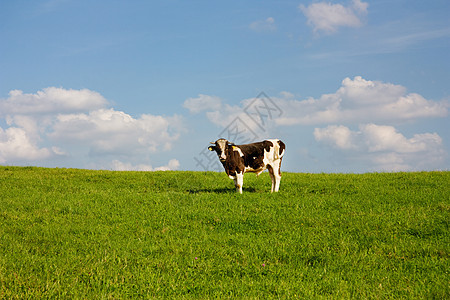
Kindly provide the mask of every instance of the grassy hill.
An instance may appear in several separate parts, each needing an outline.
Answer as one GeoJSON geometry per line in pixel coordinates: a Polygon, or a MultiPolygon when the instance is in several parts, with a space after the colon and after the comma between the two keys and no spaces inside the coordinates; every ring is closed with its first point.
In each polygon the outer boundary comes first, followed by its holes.
{"type": "Polygon", "coordinates": [[[0,298],[137,298],[232,298],[236,297],[283,298],[450,298],[449,269],[450,172],[347,174],[314,174],[284,173],[279,194],[270,194],[270,177],[265,172],[258,178],[252,174],[245,175],[243,196],[235,193],[233,183],[224,173],[205,172],[120,172],[62,169],[0,167],[0,298]]]}

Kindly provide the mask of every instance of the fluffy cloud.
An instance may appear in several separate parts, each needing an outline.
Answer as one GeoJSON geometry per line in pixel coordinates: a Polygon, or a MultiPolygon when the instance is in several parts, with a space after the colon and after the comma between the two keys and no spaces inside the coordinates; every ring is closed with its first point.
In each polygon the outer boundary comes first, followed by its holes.
{"type": "Polygon", "coordinates": [[[276,30],[276,28],[275,21],[273,17],[269,17],[266,19],[253,22],[249,25],[249,28],[255,31],[260,32],[271,32],[276,30]]]}
{"type": "Polygon", "coordinates": [[[305,100],[275,99],[284,113],[282,118],[277,118],[276,122],[280,125],[305,125],[339,123],[384,122],[393,122],[415,120],[413,119],[432,117],[447,117],[449,104],[444,101],[438,102],[426,99],[421,95],[414,93],[406,93],[406,88],[402,86],[384,82],[366,80],[357,75],[354,79],[346,78],[342,81],[342,85],[334,94],[324,94],[318,99],[310,98],[305,100]]]}
{"type": "Polygon", "coordinates": [[[146,114],[137,119],[123,112],[112,109],[101,109],[92,111],[88,113],[61,115],[57,116],[53,129],[49,136],[52,140],[61,141],[65,143],[81,143],[90,148],[90,153],[95,155],[116,154],[137,154],[150,151],[155,153],[157,149],[166,150],[170,150],[172,143],[178,139],[179,135],[178,131],[181,120],[176,116],[168,118],[146,114]]]}
{"type": "Polygon", "coordinates": [[[285,126],[345,123],[349,124],[369,122],[394,122],[409,121],[421,118],[429,118],[444,117],[448,115],[449,102],[428,100],[416,93],[407,93],[407,89],[400,85],[378,81],[367,80],[357,75],[352,79],[348,78],[344,79],[340,88],[334,93],[322,95],[319,99],[310,98],[302,100],[295,100],[293,94],[285,91],[281,93],[281,97],[260,97],[245,99],[241,101],[240,105],[230,105],[223,103],[220,98],[213,96],[201,95],[197,98],[188,98],[183,105],[192,112],[204,112],[211,122],[221,127],[226,127],[237,118],[241,119],[252,130],[264,129],[269,127],[267,123],[285,126]]]}
{"type": "Polygon", "coordinates": [[[77,90],[67,90],[62,88],[50,87],[39,91],[35,94],[26,94],[19,90],[13,90],[9,92],[9,97],[5,100],[0,100],[0,117],[8,115],[34,115],[43,114],[70,113],[87,111],[106,107],[108,103],[106,99],[98,93],[87,89],[77,90]]]}
{"type": "MultiPolygon", "coordinates": [[[[0,99],[0,118],[4,118],[8,127],[0,129],[0,163],[9,164],[25,162],[37,164],[56,158],[66,158],[75,159],[88,156],[98,161],[98,157],[129,156],[131,159],[133,155],[146,160],[149,153],[155,153],[159,150],[169,150],[178,138],[182,129],[182,118],[176,115],[168,117],[144,114],[137,118],[123,112],[108,108],[109,104],[105,98],[96,92],[85,89],[81,90],[71,90],[51,87],[39,91],[35,94],[26,94],[19,90],[10,91],[8,99],[0,99]]],[[[95,165],[84,157],[85,165],[95,165]]],[[[170,166],[164,166],[165,169],[176,167],[173,161],[170,166]]],[[[96,164],[96,168],[102,168],[101,165],[96,164]]]]}
{"type": "Polygon", "coordinates": [[[356,144],[357,133],[351,131],[348,127],[342,126],[331,125],[324,129],[316,128],[314,131],[314,135],[317,141],[324,142],[336,148],[344,150],[357,149],[358,147],[357,142],[356,144]]]}
{"type": "Polygon", "coordinates": [[[56,147],[53,149],[43,148],[39,148],[36,143],[31,140],[24,129],[12,127],[4,130],[0,127],[0,163],[13,163],[21,161],[39,160],[48,159],[48,158],[62,154],[56,147]]]}
{"type": "Polygon", "coordinates": [[[434,148],[438,148],[442,146],[442,139],[435,133],[416,134],[410,139],[405,138],[402,134],[397,132],[395,128],[391,126],[378,126],[373,124],[361,125],[360,129],[365,138],[367,147],[369,152],[391,151],[399,153],[415,153],[424,151],[428,151],[434,148]]]}
{"type": "Polygon", "coordinates": [[[348,159],[352,158],[364,159],[372,164],[372,169],[378,171],[404,171],[430,169],[434,169],[439,168],[444,159],[446,154],[443,147],[442,139],[438,134],[434,133],[415,134],[409,139],[399,132],[392,126],[383,126],[372,124],[364,124],[359,126],[359,131],[352,131],[348,127],[342,126],[331,125],[325,128],[316,128],[313,133],[316,141],[323,143],[333,148],[344,152],[348,159]]]}
{"type": "Polygon", "coordinates": [[[367,14],[368,3],[357,0],[353,0],[351,5],[345,6],[341,4],[334,4],[323,2],[319,2],[311,4],[307,7],[302,4],[299,8],[307,18],[307,23],[313,27],[314,32],[318,32],[320,31],[331,34],[337,31],[339,27],[358,27],[362,25],[361,17],[367,14]]]}

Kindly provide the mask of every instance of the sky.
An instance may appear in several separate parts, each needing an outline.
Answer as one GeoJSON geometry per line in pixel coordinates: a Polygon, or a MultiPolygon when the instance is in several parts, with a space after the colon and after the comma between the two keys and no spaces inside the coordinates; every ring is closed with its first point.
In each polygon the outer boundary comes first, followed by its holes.
{"type": "Polygon", "coordinates": [[[0,165],[151,171],[174,170],[223,171],[217,157],[206,149],[210,143],[221,137],[238,144],[278,137],[287,145],[281,169],[290,172],[331,173],[347,173],[450,170],[450,25],[448,0],[405,0],[211,1],[27,0],[0,0],[0,165]]]}

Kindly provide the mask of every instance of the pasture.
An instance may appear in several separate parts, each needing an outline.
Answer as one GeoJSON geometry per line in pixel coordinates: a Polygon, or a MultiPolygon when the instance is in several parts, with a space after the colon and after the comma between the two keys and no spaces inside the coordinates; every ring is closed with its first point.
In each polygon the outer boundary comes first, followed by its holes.
{"type": "Polygon", "coordinates": [[[450,172],[339,174],[317,174],[283,173],[280,190],[277,194],[270,194],[270,179],[266,171],[258,178],[253,174],[245,175],[243,195],[236,194],[233,182],[224,173],[171,171],[163,172],[122,172],[24,167],[0,167],[0,298],[82,298],[89,299],[152,298],[339,298],[383,299],[404,298],[450,299],[449,253],[450,187],[450,172]]]}

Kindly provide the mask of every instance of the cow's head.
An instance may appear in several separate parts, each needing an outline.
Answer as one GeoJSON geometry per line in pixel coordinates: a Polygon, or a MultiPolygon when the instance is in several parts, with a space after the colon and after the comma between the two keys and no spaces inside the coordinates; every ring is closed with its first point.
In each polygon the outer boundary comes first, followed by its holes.
{"type": "Polygon", "coordinates": [[[211,142],[212,145],[207,148],[211,151],[216,151],[220,161],[223,162],[226,160],[227,156],[227,149],[232,146],[235,145],[225,139],[221,138],[222,139],[218,139],[216,142],[211,142]]]}

